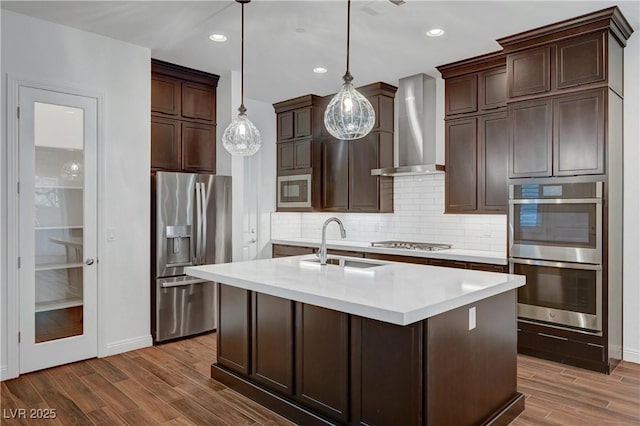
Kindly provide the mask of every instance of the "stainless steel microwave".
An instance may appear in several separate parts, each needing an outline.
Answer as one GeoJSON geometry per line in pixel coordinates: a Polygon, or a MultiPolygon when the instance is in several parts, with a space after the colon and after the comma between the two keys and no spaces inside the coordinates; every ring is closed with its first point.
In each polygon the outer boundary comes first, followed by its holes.
{"type": "Polygon", "coordinates": [[[303,175],[279,176],[277,179],[277,208],[311,208],[311,174],[305,174],[303,175]]]}

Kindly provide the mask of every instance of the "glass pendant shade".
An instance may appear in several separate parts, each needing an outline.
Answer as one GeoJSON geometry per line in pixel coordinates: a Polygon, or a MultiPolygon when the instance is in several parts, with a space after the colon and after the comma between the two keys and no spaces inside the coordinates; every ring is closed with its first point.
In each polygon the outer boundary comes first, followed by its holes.
{"type": "Polygon", "coordinates": [[[250,156],[256,153],[259,149],[261,145],[261,135],[256,126],[252,123],[244,112],[240,112],[237,117],[233,119],[229,126],[224,131],[222,139],[224,148],[232,155],[245,156],[250,156]]]}
{"type": "Polygon", "coordinates": [[[326,109],[324,115],[324,123],[329,133],[336,138],[342,140],[350,140],[362,138],[368,134],[373,128],[375,121],[375,112],[370,102],[361,94],[357,91],[351,82],[345,82],[340,90],[332,99],[326,109]]]}

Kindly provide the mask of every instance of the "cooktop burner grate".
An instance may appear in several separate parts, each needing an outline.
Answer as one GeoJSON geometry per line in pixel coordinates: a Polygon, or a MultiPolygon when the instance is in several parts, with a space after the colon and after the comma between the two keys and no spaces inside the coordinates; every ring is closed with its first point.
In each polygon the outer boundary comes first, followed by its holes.
{"type": "Polygon", "coordinates": [[[427,243],[418,242],[400,241],[381,241],[377,242],[372,242],[371,247],[392,248],[407,249],[414,250],[433,251],[450,249],[452,246],[449,244],[427,243]]]}

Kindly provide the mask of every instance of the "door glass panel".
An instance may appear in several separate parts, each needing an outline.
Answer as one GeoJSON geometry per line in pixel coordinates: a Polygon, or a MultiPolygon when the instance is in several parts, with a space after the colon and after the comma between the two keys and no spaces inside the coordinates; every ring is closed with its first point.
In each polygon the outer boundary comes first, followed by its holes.
{"type": "Polygon", "coordinates": [[[526,285],[518,288],[518,303],[596,315],[597,303],[596,296],[598,271],[515,264],[514,273],[526,276],[526,285]]]}
{"type": "Polygon", "coordinates": [[[84,111],[79,108],[36,102],[34,106],[35,172],[34,180],[35,184],[34,198],[35,208],[34,226],[35,244],[35,341],[37,343],[83,334],[83,218],[84,176],[83,133],[84,111]]]}
{"type": "Polygon", "coordinates": [[[597,243],[596,238],[597,234],[596,221],[596,203],[587,204],[514,204],[514,244],[528,244],[550,246],[595,248],[597,243]]]}

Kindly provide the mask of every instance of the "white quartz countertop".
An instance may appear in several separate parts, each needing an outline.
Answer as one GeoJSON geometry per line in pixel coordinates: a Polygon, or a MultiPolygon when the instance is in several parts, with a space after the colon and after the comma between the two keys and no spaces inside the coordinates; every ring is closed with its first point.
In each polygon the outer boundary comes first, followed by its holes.
{"type": "MultiPolygon", "coordinates": [[[[507,265],[508,261],[505,253],[501,252],[461,249],[451,249],[432,251],[415,250],[391,248],[372,247],[370,242],[365,242],[342,240],[327,240],[327,247],[331,249],[346,250],[374,253],[379,253],[396,255],[428,258],[453,260],[469,262],[474,262],[501,265],[507,265]]],[[[289,239],[272,239],[270,243],[277,244],[310,247],[319,247],[321,242],[320,239],[293,238],[289,239]]]]}
{"type": "Polygon", "coordinates": [[[400,325],[407,325],[474,302],[520,287],[526,283],[523,276],[454,268],[450,268],[395,262],[369,261],[381,263],[383,265],[365,269],[342,267],[331,265],[322,266],[303,260],[316,258],[315,254],[271,259],[189,267],[184,270],[188,275],[262,293],[400,325]]]}

